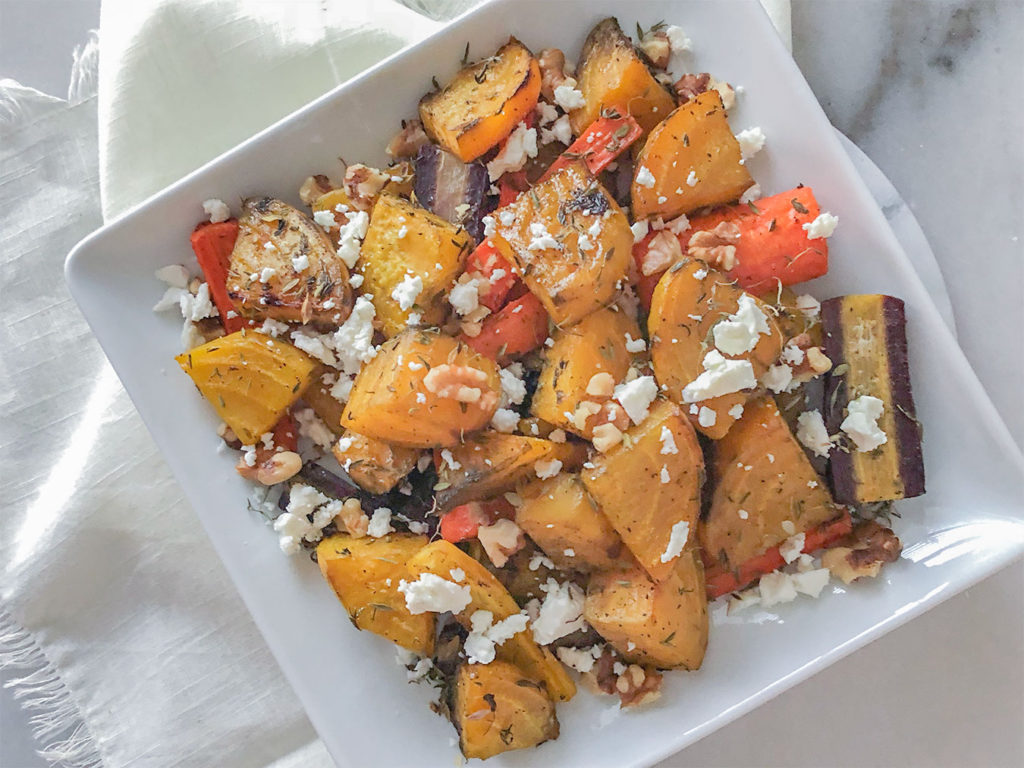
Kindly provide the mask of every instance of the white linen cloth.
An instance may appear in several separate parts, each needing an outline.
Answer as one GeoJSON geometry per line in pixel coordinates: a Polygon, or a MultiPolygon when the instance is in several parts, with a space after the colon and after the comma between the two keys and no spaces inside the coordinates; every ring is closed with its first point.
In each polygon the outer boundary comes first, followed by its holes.
{"type": "MultiPolygon", "coordinates": [[[[63,258],[77,240],[102,223],[370,64],[429,33],[476,0],[263,0],[105,0],[101,11],[102,48],[94,38],[79,52],[67,101],[0,80],[0,265],[0,395],[5,417],[0,423],[0,463],[8,507],[0,518],[0,663],[24,670],[14,687],[33,714],[35,731],[46,757],[63,766],[331,766],[330,760],[266,648],[194,516],[64,287],[63,258]]],[[[762,0],[789,43],[789,0],[762,0]]]]}

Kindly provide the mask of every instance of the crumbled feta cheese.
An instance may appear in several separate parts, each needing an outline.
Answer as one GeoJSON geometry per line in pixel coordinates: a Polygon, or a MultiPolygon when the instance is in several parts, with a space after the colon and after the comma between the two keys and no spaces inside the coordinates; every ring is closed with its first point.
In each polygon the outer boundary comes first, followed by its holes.
{"type": "Polygon", "coordinates": [[[392,512],[389,508],[381,507],[374,511],[367,529],[367,534],[372,537],[378,538],[386,535],[395,531],[391,524],[392,512]]]}
{"type": "Polygon", "coordinates": [[[339,366],[346,375],[353,375],[358,373],[363,363],[368,362],[376,356],[377,348],[373,346],[373,320],[375,316],[375,307],[367,296],[358,296],[351,313],[344,323],[333,335],[333,345],[337,355],[339,366]]]}
{"type": "Polygon", "coordinates": [[[739,509],[738,514],[739,518],[746,521],[749,517],[749,512],[743,509],[739,509]]]}
{"type": "Polygon", "coordinates": [[[568,647],[559,647],[556,652],[560,661],[581,674],[585,674],[592,671],[596,663],[596,659],[591,649],[568,647]]]}
{"type": "Polygon", "coordinates": [[[691,170],[688,175],[686,179],[686,184],[691,187],[694,187],[698,184],[699,180],[694,170],[691,170]]]}
{"type": "Polygon", "coordinates": [[[637,170],[635,178],[636,183],[641,186],[650,189],[654,187],[656,182],[656,179],[650,170],[646,166],[642,165],[637,170]]]}
{"type": "Polygon", "coordinates": [[[362,274],[355,273],[350,274],[349,283],[351,287],[357,289],[361,287],[365,279],[365,278],[362,274]]]}
{"type": "Polygon", "coordinates": [[[452,580],[457,583],[461,583],[465,578],[465,573],[463,569],[459,568],[454,568],[449,571],[452,580]]]}
{"type": "Polygon", "coordinates": [[[678,448],[674,439],[674,435],[668,427],[663,425],[661,429],[660,436],[661,445],[660,454],[664,455],[679,454],[678,448]]]}
{"type": "Polygon", "coordinates": [[[661,563],[667,563],[679,556],[683,549],[689,537],[690,527],[689,522],[685,520],[681,520],[674,524],[671,530],[670,538],[665,551],[660,557],[661,563]]]}
{"type": "Polygon", "coordinates": [[[399,229],[397,233],[397,239],[403,239],[407,236],[408,232],[408,228],[406,225],[402,225],[399,229]]]}
{"type": "Polygon", "coordinates": [[[756,381],[751,363],[746,360],[734,360],[725,358],[717,349],[712,349],[705,356],[703,363],[704,371],[692,382],[686,385],[681,392],[684,403],[695,403],[723,395],[755,387],[756,381]]]}
{"type": "Polygon", "coordinates": [[[540,135],[540,143],[545,145],[555,141],[568,145],[572,144],[573,134],[570,122],[567,115],[563,115],[554,122],[550,129],[541,128],[540,135]]]}
{"type": "Polygon", "coordinates": [[[879,428],[877,421],[882,415],[884,411],[884,402],[878,398],[868,395],[862,395],[848,403],[846,417],[840,425],[840,429],[849,436],[854,443],[858,451],[863,452],[871,451],[887,442],[888,438],[885,432],[879,428]]]}
{"type": "Polygon", "coordinates": [[[444,463],[453,471],[461,468],[462,464],[455,459],[451,450],[446,448],[441,451],[441,457],[444,463]]]}
{"type": "Polygon", "coordinates": [[[339,245],[337,254],[351,271],[354,267],[359,258],[362,241],[366,234],[369,223],[369,214],[364,211],[355,211],[350,213],[344,213],[348,221],[341,226],[339,234],[339,245]]]}
{"type": "Polygon", "coordinates": [[[256,463],[256,448],[252,445],[248,445],[246,446],[242,446],[243,452],[243,462],[249,467],[253,467],[256,463]]]}
{"type": "Polygon", "coordinates": [[[208,284],[204,282],[200,283],[194,296],[186,291],[181,298],[180,307],[184,319],[194,322],[217,315],[217,311],[211,299],[208,284]]]}
{"type": "Polygon", "coordinates": [[[795,304],[796,308],[800,310],[808,319],[816,319],[820,313],[820,302],[812,296],[807,294],[803,294],[796,297],[795,304]]]}
{"type": "Polygon", "coordinates": [[[692,42],[682,27],[675,25],[670,25],[665,28],[665,32],[668,39],[672,54],[678,54],[682,52],[687,52],[692,50],[692,42]]]}
{"type": "Polygon", "coordinates": [[[523,403],[527,394],[527,388],[523,378],[525,371],[521,363],[514,363],[499,370],[499,374],[501,389],[501,405],[517,405],[523,403]]]}
{"type": "Polygon", "coordinates": [[[285,512],[278,516],[272,526],[279,536],[279,545],[283,553],[290,555],[297,554],[301,549],[301,543],[313,530],[313,526],[304,518],[285,512]]]}
{"type": "Polygon", "coordinates": [[[297,423],[299,435],[309,438],[317,447],[326,450],[330,450],[335,442],[334,434],[311,408],[296,409],[293,414],[297,423]]]}
{"type": "Polygon", "coordinates": [[[537,129],[527,127],[525,123],[520,123],[510,135],[501,151],[487,165],[490,181],[494,182],[507,172],[513,172],[521,170],[528,159],[537,156],[537,129]]]}
{"type": "Polygon", "coordinates": [[[263,268],[260,272],[259,279],[260,282],[265,284],[269,282],[269,280],[277,274],[276,268],[267,266],[263,268]]]}
{"type": "Polygon", "coordinates": [[[404,595],[407,609],[414,615],[430,612],[441,613],[447,612],[460,613],[471,603],[470,586],[462,586],[431,573],[424,573],[414,582],[400,581],[398,591],[404,595]]]}
{"type": "Polygon", "coordinates": [[[668,470],[667,465],[663,465],[659,473],[659,477],[661,484],[668,484],[671,480],[670,474],[668,470]]]}
{"type": "Polygon", "coordinates": [[[642,376],[617,386],[614,391],[614,399],[620,403],[633,424],[640,424],[648,415],[650,406],[656,398],[658,393],[658,387],[653,376],[642,376]]]}
{"type": "Polygon", "coordinates": [[[575,557],[575,553],[574,549],[570,548],[567,548],[563,550],[563,555],[567,557],[575,557]]]}
{"type": "Polygon", "coordinates": [[[813,598],[818,598],[821,592],[824,588],[829,583],[831,574],[828,568],[822,568],[820,569],[810,570],[790,575],[790,581],[794,588],[798,593],[806,595],[813,598]]]}
{"type": "Polygon", "coordinates": [[[668,196],[660,195],[657,199],[658,204],[661,205],[667,202],[668,198],[666,197],[668,196]]]}
{"type": "Polygon", "coordinates": [[[744,407],[742,403],[737,403],[728,410],[728,415],[734,419],[737,420],[741,418],[744,411],[744,407]]]}
{"type": "Polygon", "coordinates": [[[586,106],[586,101],[582,93],[575,87],[576,83],[571,78],[567,78],[566,82],[558,86],[554,90],[554,100],[557,105],[567,112],[586,106]]]}
{"type": "Polygon", "coordinates": [[[583,629],[586,625],[583,616],[583,611],[585,596],[582,590],[576,584],[569,582],[558,583],[555,579],[549,578],[543,588],[546,593],[540,607],[539,613],[532,626],[534,640],[541,645],[546,645],[574,632],[583,629]]]}
{"type": "Polygon", "coordinates": [[[536,110],[538,116],[537,120],[537,124],[543,126],[551,124],[558,119],[559,113],[558,109],[553,105],[543,101],[539,101],[537,105],[536,110]]]}
{"type": "Polygon", "coordinates": [[[539,568],[544,567],[553,571],[556,565],[547,557],[541,553],[538,552],[532,556],[528,564],[529,571],[537,571],[539,568]]]}
{"type": "Polygon", "coordinates": [[[532,222],[530,226],[531,241],[527,248],[528,251],[550,249],[560,249],[561,245],[556,238],[552,236],[543,222],[532,222]]]}
{"type": "Polygon", "coordinates": [[[801,364],[805,358],[805,354],[804,350],[794,344],[790,341],[784,346],[780,359],[787,364],[794,366],[801,364]]]}
{"type": "Polygon", "coordinates": [[[821,212],[812,222],[806,223],[801,227],[808,233],[808,239],[827,239],[833,234],[839,221],[838,217],[828,212],[821,212]]]}
{"type": "MultiPolygon", "coordinates": [[[[190,277],[189,272],[181,265],[173,264],[160,268],[155,271],[155,277],[170,287],[178,289],[186,289],[188,285],[190,277]]],[[[174,304],[179,303],[175,299],[174,304]]]]}
{"type": "Polygon", "coordinates": [[[313,357],[330,366],[337,365],[337,359],[333,350],[334,344],[331,336],[318,334],[314,331],[306,328],[295,329],[292,335],[292,344],[313,357]]]}
{"type": "Polygon", "coordinates": [[[481,282],[476,278],[458,282],[450,291],[448,299],[450,304],[460,316],[466,316],[478,309],[481,282]]]}
{"type": "Polygon", "coordinates": [[[393,290],[391,294],[391,298],[398,302],[401,310],[408,310],[412,308],[423,289],[423,282],[421,277],[407,274],[403,279],[393,290]]]}
{"type": "Polygon", "coordinates": [[[766,141],[766,136],[761,128],[757,126],[743,130],[736,135],[736,139],[740,146],[742,157],[744,161],[753,157],[763,148],[766,141]]]}
{"type": "Polygon", "coordinates": [[[758,199],[762,196],[762,191],[760,186],[758,183],[754,183],[742,194],[739,200],[739,204],[748,204],[758,199]]]}
{"type": "Polygon", "coordinates": [[[558,475],[562,468],[562,462],[557,459],[548,459],[535,462],[534,469],[536,476],[540,479],[546,479],[554,477],[558,475]]]}
{"type": "Polygon", "coordinates": [[[634,244],[638,243],[646,237],[650,230],[650,226],[647,220],[640,220],[631,225],[631,230],[633,234],[633,240],[634,244]]]}
{"type": "MultiPolygon", "coordinates": [[[[694,279],[699,280],[703,280],[707,277],[708,273],[707,269],[702,267],[694,271],[693,275],[694,279]]],[[[703,319],[703,315],[697,316],[699,319],[703,319]]],[[[693,315],[689,315],[689,317],[693,318],[693,315]]]]}
{"type": "Polygon", "coordinates": [[[802,554],[805,547],[806,538],[805,533],[799,533],[785,540],[779,547],[779,551],[784,560],[787,564],[794,562],[802,554]]]}
{"type": "Polygon", "coordinates": [[[496,647],[527,628],[528,616],[521,612],[493,624],[493,612],[485,610],[476,610],[470,618],[471,630],[464,644],[468,664],[487,664],[494,660],[496,647]]]}
{"type": "Polygon", "coordinates": [[[748,608],[759,605],[761,601],[758,587],[754,587],[739,593],[735,593],[729,600],[727,610],[727,615],[732,615],[748,608]]]}
{"type": "Polygon", "coordinates": [[[302,272],[309,268],[309,259],[307,254],[301,254],[291,259],[293,270],[297,272],[302,272]]]}
{"type": "Polygon", "coordinates": [[[740,355],[752,351],[757,344],[760,335],[770,335],[771,331],[766,316],[754,298],[745,292],[739,299],[737,311],[717,323],[713,329],[715,346],[722,352],[731,355],[740,355]]]}
{"type": "Polygon", "coordinates": [[[634,340],[629,333],[625,334],[626,343],[625,348],[627,352],[634,354],[644,352],[647,347],[644,339],[640,338],[634,340]]]}
{"type": "Polygon", "coordinates": [[[315,223],[325,229],[337,228],[338,224],[336,219],[335,212],[328,210],[319,210],[313,212],[313,219],[315,223]]]}
{"type": "Polygon", "coordinates": [[[520,415],[514,410],[499,407],[492,418],[491,424],[497,431],[508,434],[515,431],[519,423],[520,415]]]}
{"type": "Polygon", "coordinates": [[[690,229],[690,223],[688,217],[684,214],[682,214],[677,217],[665,225],[665,227],[674,234],[681,235],[690,229]]]}
{"type": "Polygon", "coordinates": [[[717,413],[706,406],[701,406],[698,415],[698,421],[699,425],[705,428],[713,427],[717,421],[717,413]]]}
{"type": "Polygon", "coordinates": [[[290,326],[286,323],[281,322],[270,318],[266,318],[263,323],[258,329],[259,332],[272,337],[277,338],[286,333],[290,330],[290,326]]]}
{"type": "Polygon", "coordinates": [[[829,436],[821,414],[818,410],[812,410],[799,414],[797,421],[797,439],[817,456],[827,457],[832,447],[832,442],[829,436]]]}
{"type": "Polygon", "coordinates": [[[763,576],[759,583],[761,605],[766,608],[782,603],[790,602],[796,599],[797,593],[789,574],[776,571],[763,576]]]}
{"type": "Polygon", "coordinates": [[[354,382],[354,378],[341,375],[335,383],[331,386],[330,393],[335,399],[342,403],[346,403],[349,399],[354,382]]]}
{"type": "Polygon", "coordinates": [[[230,208],[224,201],[214,198],[203,201],[202,205],[204,212],[208,215],[210,223],[217,223],[225,221],[231,218],[231,213],[230,208]]]}
{"type": "Polygon", "coordinates": [[[770,366],[762,377],[761,382],[764,386],[776,393],[784,392],[789,390],[793,383],[793,374],[792,370],[788,365],[782,364],[774,364],[770,366]]]}

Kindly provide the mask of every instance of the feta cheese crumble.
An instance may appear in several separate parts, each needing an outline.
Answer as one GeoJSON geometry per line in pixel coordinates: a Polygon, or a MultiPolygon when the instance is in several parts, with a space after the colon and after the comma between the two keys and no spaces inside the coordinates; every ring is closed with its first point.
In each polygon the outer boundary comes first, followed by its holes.
{"type": "Polygon", "coordinates": [[[816,455],[822,457],[827,457],[832,447],[832,442],[825,425],[821,413],[817,410],[812,410],[799,414],[797,421],[797,438],[799,442],[810,450],[816,455]]]}
{"type": "Polygon", "coordinates": [[[779,547],[779,551],[783,558],[786,564],[792,563],[800,557],[806,545],[806,538],[805,533],[800,533],[786,539],[779,547]]]}
{"type": "Polygon", "coordinates": [[[367,534],[372,537],[379,538],[395,531],[391,524],[392,512],[389,508],[381,507],[374,511],[367,529],[367,534]]]}
{"type": "Polygon", "coordinates": [[[522,121],[507,139],[504,147],[487,165],[488,172],[490,181],[494,182],[507,172],[513,172],[521,170],[529,158],[536,157],[538,152],[537,137],[537,129],[528,127],[522,121]]]}
{"type": "Polygon", "coordinates": [[[762,377],[761,381],[764,386],[776,393],[787,392],[793,382],[793,374],[792,370],[788,365],[782,364],[774,364],[770,366],[762,377]]]}
{"type": "Polygon", "coordinates": [[[699,425],[705,428],[713,427],[717,421],[717,415],[715,411],[705,406],[702,405],[698,413],[698,421],[699,425]]]}
{"type": "Polygon", "coordinates": [[[333,211],[327,210],[319,210],[313,212],[313,219],[315,223],[325,229],[335,228],[338,226],[335,214],[333,211]]]}
{"type": "Polygon", "coordinates": [[[430,612],[442,613],[446,612],[459,613],[471,603],[471,591],[469,586],[462,586],[431,573],[424,573],[414,582],[400,581],[398,591],[404,595],[407,609],[414,615],[430,612]]]}
{"type": "Polygon", "coordinates": [[[633,424],[640,424],[649,415],[649,408],[658,395],[658,386],[653,376],[648,375],[638,377],[628,382],[615,386],[613,398],[620,403],[633,424]]]}
{"type": "Polygon", "coordinates": [[[765,315],[754,298],[748,294],[744,294],[739,298],[737,311],[717,323],[713,329],[715,346],[722,352],[731,355],[740,355],[752,351],[757,344],[760,335],[770,335],[771,332],[765,315]]]}
{"type": "Polygon", "coordinates": [[[673,525],[665,552],[660,557],[660,561],[665,564],[678,557],[684,548],[689,536],[690,527],[688,521],[682,520],[673,525]]]}
{"type": "Polygon", "coordinates": [[[421,277],[407,274],[403,279],[393,290],[391,294],[391,298],[398,302],[401,310],[408,310],[412,308],[423,289],[423,282],[421,277]]]}
{"type": "Polygon", "coordinates": [[[488,664],[494,660],[496,647],[527,628],[528,616],[522,612],[514,614],[496,623],[493,622],[494,616],[490,610],[476,610],[470,618],[470,632],[464,644],[469,664],[488,664]]]}
{"type": "Polygon", "coordinates": [[[641,186],[650,189],[655,186],[656,180],[651,171],[646,166],[641,165],[636,174],[635,179],[636,183],[641,186]]]}
{"type": "Polygon", "coordinates": [[[669,428],[663,425],[661,429],[660,436],[661,445],[660,454],[665,455],[678,454],[679,452],[673,434],[669,428]]]}
{"type": "Polygon", "coordinates": [[[513,410],[504,408],[498,408],[491,420],[492,427],[499,432],[509,434],[515,432],[519,422],[520,417],[519,413],[513,410]]]}
{"type": "Polygon", "coordinates": [[[481,282],[474,278],[455,284],[449,293],[448,301],[460,316],[466,316],[478,309],[481,282]]]}
{"type": "Polygon", "coordinates": [[[364,211],[355,211],[350,213],[344,213],[348,221],[341,226],[339,234],[339,245],[337,254],[351,271],[354,267],[359,258],[362,241],[366,234],[369,223],[369,214],[364,211]]]}
{"type": "Polygon", "coordinates": [[[561,245],[555,237],[551,235],[546,226],[543,222],[532,222],[530,226],[531,241],[527,248],[528,251],[550,249],[560,249],[561,245]]]}
{"type": "Polygon", "coordinates": [[[871,451],[889,441],[886,434],[878,425],[877,421],[882,415],[884,411],[884,402],[878,398],[868,395],[862,395],[848,403],[846,417],[840,425],[840,429],[849,436],[854,443],[858,451],[863,452],[871,451]]]}
{"type": "Polygon", "coordinates": [[[683,52],[687,52],[692,50],[692,42],[682,27],[675,25],[670,25],[665,28],[665,32],[668,39],[672,54],[677,54],[683,52]]]}
{"type": "Polygon", "coordinates": [[[704,371],[692,382],[686,385],[681,392],[684,403],[695,403],[723,395],[755,387],[757,383],[751,363],[746,360],[734,360],[725,358],[717,349],[712,349],[706,355],[703,361],[704,371]]]}
{"type": "Polygon", "coordinates": [[[550,577],[542,588],[546,593],[532,626],[533,637],[538,644],[546,645],[567,635],[584,628],[586,624],[583,618],[583,612],[585,596],[583,590],[575,584],[570,582],[559,583],[550,577]]]}
{"type": "Polygon", "coordinates": [[[634,244],[638,243],[646,237],[650,230],[650,226],[647,220],[640,220],[631,225],[631,230],[633,234],[633,240],[634,244]]]}
{"type": "Polygon", "coordinates": [[[569,77],[566,82],[558,86],[554,90],[554,100],[557,105],[567,112],[585,106],[586,101],[581,91],[576,88],[576,82],[569,77]]]}
{"type": "Polygon", "coordinates": [[[763,131],[760,127],[757,126],[743,130],[736,135],[736,139],[740,146],[742,158],[745,161],[755,156],[764,146],[766,141],[766,137],[763,131]]]}
{"type": "Polygon", "coordinates": [[[828,212],[822,212],[811,222],[803,224],[802,228],[807,232],[808,239],[827,239],[833,234],[839,221],[838,217],[828,212]]]}
{"type": "Polygon", "coordinates": [[[202,205],[204,212],[208,215],[210,223],[217,223],[225,221],[231,218],[231,214],[230,207],[223,201],[219,199],[214,198],[203,201],[202,205]]]}

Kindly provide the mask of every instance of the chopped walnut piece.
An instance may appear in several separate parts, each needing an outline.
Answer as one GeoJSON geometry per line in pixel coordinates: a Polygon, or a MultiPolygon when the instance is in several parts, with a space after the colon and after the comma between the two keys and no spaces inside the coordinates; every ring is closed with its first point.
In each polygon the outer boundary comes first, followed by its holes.
{"type": "Polygon", "coordinates": [[[344,188],[351,204],[359,210],[370,211],[380,192],[389,179],[389,175],[375,168],[361,164],[355,164],[347,167],[344,180],[344,188]]]}
{"type": "Polygon", "coordinates": [[[481,525],[478,529],[477,538],[495,567],[503,567],[512,555],[524,548],[526,539],[522,531],[516,523],[511,520],[500,518],[490,525],[481,525]]]}
{"type": "Polygon", "coordinates": [[[613,376],[607,372],[598,372],[593,375],[588,382],[586,389],[588,395],[610,398],[614,392],[615,380],[613,376]]]}
{"type": "Polygon", "coordinates": [[[305,205],[310,206],[321,196],[335,189],[334,185],[326,175],[318,174],[307,178],[300,187],[299,192],[299,198],[305,205]]]}
{"type": "Polygon", "coordinates": [[[804,353],[799,362],[795,363],[788,361],[792,369],[794,382],[801,383],[808,381],[831,370],[832,364],[831,360],[825,355],[820,346],[813,346],[813,341],[810,335],[806,333],[801,333],[788,342],[787,347],[795,347],[804,353]]]}
{"type": "Polygon", "coordinates": [[[848,584],[860,578],[877,576],[883,564],[896,561],[902,552],[902,544],[892,530],[884,527],[874,521],[866,521],[857,525],[851,533],[842,541],[841,545],[827,550],[822,556],[822,564],[836,577],[848,584]]]}
{"type": "Polygon", "coordinates": [[[641,39],[638,46],[641,51],[648,59],[652,67],[664,71],[668,66],[671,55],[671,44],[667,33],[663,30],[647,32],[641,39]]]}
{"type": "Polygon", "coordinates": [[[583,682],[591,689],[602,693],[618,695],[622,707],[635,707],[656,700],[660,695],[662,676],[656,669],[633,664],[626,666],[616,652],[606,645],[591,671],[583,675],[583,682]],[[621,669],[621,673],[616,673],[615,669],[621,669]]]}
{"type": "Polygon", "coordinates": [[[709,73],[701,73],[697,74],[686,74],[679,78],[672,86],[675,93],[680,104],[685,103],[708,90],[710,78],[709,73]]]}
{"type": "Polygon", "coordinates": [[[343,525],[350,535],[356,538],[361,538],[367,535],[369,520],[368,516],[363,512],[360,501],[355,498],[348,498],[342,505],[341,510],[334,519],[343,525]]]}
{"type": "Polygon", "coordinates": [[[623,434],[614,423],[605,423],[594,428],[592,433],[593,437],[593,444],[596,449],[601,452],[606,452],[620,443],[621,443],[623,434]]]}
{"type": "Polygon", "coordinates": [[[640,268],[642,275],[649,276],[665,270],[682,258],[682,250],[678,239],[674,233],[667,229],[663,229],[650,240],[640,268]]]}
{"type": "Polygon", "coordinates": [[[429,143],[429,139],[420,120],[416,119],[402,120],[402,128],[399,133],[395,135],[387,146],[386,151],[389,156],[395,158],[411,158],[417,155],[421,147],[429,143]]]}
{"type": "Polygon", "coordinates": [[[722,221],[714,229],[695,232],[690,238],[686,254],[694,258],[700,259],[724,271],[729,271],[737,265],[735,244],[739,242],[740,234],[739,228],[734,222],[722,221]]]}
{"type": "Polygon", "coordinates": [[[538,63],[541,73],[541,96],[550,102],[554,102],[554,89],[563,84],[571,75],[565,71],[566,60],[563,51],[557,48],[549,48],[541,51],[538,57],[538,63]]]}
{"type": "Polygon", "coordinates": [[[428,391],[442,398],[448,398],[467,403],[478,403],[485,409],[490,408],[497,396],[491,391],[484,392],[483,387],[488,380],[485,372],[470,366],[446,364],[433,367],[424,378],[424,385],[428,391]]]}

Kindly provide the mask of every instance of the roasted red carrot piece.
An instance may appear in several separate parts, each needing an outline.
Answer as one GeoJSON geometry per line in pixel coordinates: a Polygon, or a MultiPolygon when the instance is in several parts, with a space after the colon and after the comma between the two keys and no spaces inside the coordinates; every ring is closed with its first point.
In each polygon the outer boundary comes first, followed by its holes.
{"type": "Polygon", "coordinates": [[[540,301],[531,293],[526,293],[520,298],[510,302],[497,313],[485,319],[480,334],[475,337],[462,336],[462,341],[479,353],[491,358],[502,364],[521,356],[539,347],[548,336],[548,316],[540,301]]]}
{"type": "Polygon", "coordinates": [[[514,517],[514,509],[508,501],[503,498],[499,498],[484,502],[474,501],[455,507],[441,517],[439,531],[443,538],[453,543],[457,543],[477,537],[480,526],[492,525],[498,518],[506,518],[510,519],[514,517]]]}
{"type": "Polygon", "coordinates": [[[203,222],[196,227],[190,238],[192,248],[209,287],[210,295],[218,309],[222,323],[229,334],[237,331],[249,324],[246,320],[238,316],[228,295],[226,283],[232,253],[239,229],[238,220],[231,219],[216,223],[203,222]]]}
{"type": "Polygon", "coordinates": [[[488,292],[480,297],[480,303],[489,308],[492,312],[496,312],[505,304],[510,292],[517,282],[518,278],[509,262],[497,249],[490,240],[484,239],[468,257],[465,271],[478,273],[489,280],[490,286],[488,292]],[[505,274],[497,278],[492,277],[497,270],[502,270],[505,274]]]}
{"type": "MultiPolygon", "coordinates": [[[[716,563],[706,563],[706,586],[709,600],[741,589],[762,576],[772,572],[783,566],[785,561],[777,545],[742,564],[734,571],[725,571],[716,563]]],[[[842,515],[805,533],[805,544],[803,552],[808,553],[830,546],[852,531],[852,520],[849,512],[844,510],[842,515]]]]}
{"type": "Polygon", "coordinates": [[[602,117],[594,121],[566,151],[561,154],[549,168],[541,179],[542,181],[578,159],[582,159],[592,174],[596,175],[602,171],[643,134],[643,129],[631,115],[602,117]]]}
{"type": "MultiPolygon", "coordinates": [[[[726,274],[745,290],[755,293],[764,293],[781,285],[791,285],[824,275],[828,269],[828,241],[822,238],[811,240],[802,225],[813,222],[821,211],[810,187],[799,187],[783,193],[749,203],[724,206],[705,214],[690,217],[690,228],[678,236],[684,254],[694,232],[712,230],[724,220],[736,224],[740,232],[735,254],[737,266],[726,274]]],[[[650,236],[634,247],[634,256],[639,267],[644,257],[650,236]]],[[[642,283],[657,282],[662,273],[645,277],[642,283]]],[[[643,298],[644,288],[638,291],[643,298]]]]}
{"type": "Polygon", "coordinates": [[[635,288],[638,297],[645,311],[649,311],[654,290],[664,272],[660,271],[650,275],[643,275],[641,271],[649,243],[658,232],[650,231],[642,240],[634,244],[632,252],[637,269],[638,276],[635,288]]]}

